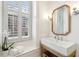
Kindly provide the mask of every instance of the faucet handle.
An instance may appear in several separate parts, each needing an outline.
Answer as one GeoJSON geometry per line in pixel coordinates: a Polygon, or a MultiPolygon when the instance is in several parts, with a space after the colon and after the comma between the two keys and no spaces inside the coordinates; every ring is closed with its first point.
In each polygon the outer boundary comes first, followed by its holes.
{"type": "Polygon", "coordinates": [[[61,41],[63,41],[63,37],[60,37],[61,41]]]}
{"type": "Polygon", "coordinates": [[[58,36],[54,36],[55,39],[59,40],[59,37],[58,36]]]}
{"type": "Polygon", "coordinates": [[[58,37],[54,36],[55,39],[58,39],[56,38],[58,37]]]}
{"type": "Polygon", "coordinates": [[[60,40],[60,36],[57,36],[57,39],[60,40]]]}

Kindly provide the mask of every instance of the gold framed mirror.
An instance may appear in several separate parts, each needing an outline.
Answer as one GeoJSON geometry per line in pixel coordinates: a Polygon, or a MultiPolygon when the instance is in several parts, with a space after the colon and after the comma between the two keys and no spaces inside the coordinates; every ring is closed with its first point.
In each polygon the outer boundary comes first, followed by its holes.
{"type": "Polygon", "coordinates": [[[61,6],[55,9],[54,10],[52,14],[52,32],[56,35],[68,35],[71,31],[71,22],[70,11],[70,7],[68,5],[64,5],[62,6],[61,6]]]}

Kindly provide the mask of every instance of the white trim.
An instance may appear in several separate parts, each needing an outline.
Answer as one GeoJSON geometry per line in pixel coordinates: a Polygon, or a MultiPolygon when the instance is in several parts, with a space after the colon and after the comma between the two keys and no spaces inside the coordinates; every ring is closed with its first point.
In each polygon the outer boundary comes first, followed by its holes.
{"type": "Polygon", "coordinates": [[[30,36],[22,36],[22,38],[28,38],[30,36]]]}
{"type": "MultiPolygon", "coordinates": [[[[0,46],[1,48],[2,40],[2,1],[0,1],[0,46]]],[[[1,49],[0,48],[0,50],[1,50],[1,49]]]]}
{"type": "Polygon", "coordinates": [[[13,39],[17,39],[19,37],[8,37],[9,40],[13,39]]]}

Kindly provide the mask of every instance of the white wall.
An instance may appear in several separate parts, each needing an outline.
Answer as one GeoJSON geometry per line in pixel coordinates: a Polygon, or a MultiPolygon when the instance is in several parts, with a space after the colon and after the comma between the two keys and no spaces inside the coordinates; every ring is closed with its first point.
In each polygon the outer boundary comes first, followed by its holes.
{"type": "MultiPolygon", "coordinates": [[[[63,1],[46,1],[48,2],[44,1],[45,2],[41,1],[39,3],[39,36],[40,40],[43,36],[53,36],[51,37],[56,36],[52,33],[51,28],[51,21],[48,20],[50,19],[46,18],[51,15],[54,9],[62,5],[66,4],[70,6],[72,8],[72,7],[74,3],[75,2],[65,1],[61,2],[63,1]]],[[[71,14],[71,33],[68,35],[63,37],[66,39],[74,42],[77,43],[77,51],[76,56],[79,56],[79,42],[78,44],[79,40],[79,15],[73,15],[73,13],[72,13],[71,14]]],[[[76,1],[75,3],[77,3],[76,1]]],[[[71,13],[72,11],[71,9],[71,13]]],[[[76,6],[77,6],[77,5],[76,4],[76,6]]]]}

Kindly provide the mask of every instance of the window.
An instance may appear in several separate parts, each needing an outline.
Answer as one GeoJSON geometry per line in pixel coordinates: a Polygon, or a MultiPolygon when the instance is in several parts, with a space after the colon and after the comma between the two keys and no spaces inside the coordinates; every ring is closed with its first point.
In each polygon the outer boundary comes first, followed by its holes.
{"type": "Polygon", "coordinates": [[[9,1],[8,3],[7,1],[8,13],[8,29],[9,37],[17,37],[18,35],[18,14],[19,10],[18,6],[19,8],[18,2],[12,1],[14,2],[9,1]]]}
{"type": "Polygon", "coordinates": [[[24,17],[22,17],[22,36],[27,36],[28,34],[28,18],[24,17]]]}
{"type": "Polygon", "coordinates": [[[29,26],[29,21],[31,17],[30,18],[31,14],[31,11],[29,11],[30,9],[29,5],[30,7],[30,2],[24,2],[26,1],[22,2],[22,14],[21,12],[22,16],[22,29],[21,27],[22,31],[22,36],[28,36],[29,34],[29,28],[28,30],[29,26]]]}
{"type": "Polygon", "coordinates": [[[17,28],[18,24],[18,23],[17,19],[18,21],[18,16],[14,15],[8,14],[8,29],[9,37],[13,37],[18,35],[18,28],[17,30],[18,26],[17,28]]]}
{"type": "MultiPolygon", "coordinates": [[[[4,8],[7,8],[7,10],[3,10],[7,13],[3,13],[7,15],[6,21],[7,19],[7,24],[4,22],[5,25],[8,25],[6,30],[7,30],[9,35],[7,36],[10,38],[14,38],[15,37],[20,38],[18,37],[22,38],[26,37],[24,38],[31,38],[32,30],[32,24],[31,26],[32,22],[32,2],[30,1],[6,1],[8,2],[4,2],[4,8]]],[[[5,17],[5,16],[4,15],[4,17],[5,17]]],[[[4,20],[5,22],[5,19],[4,20]]],[[[4,28],[4,30],[5,30],[5,29],[4,28]]]]}

